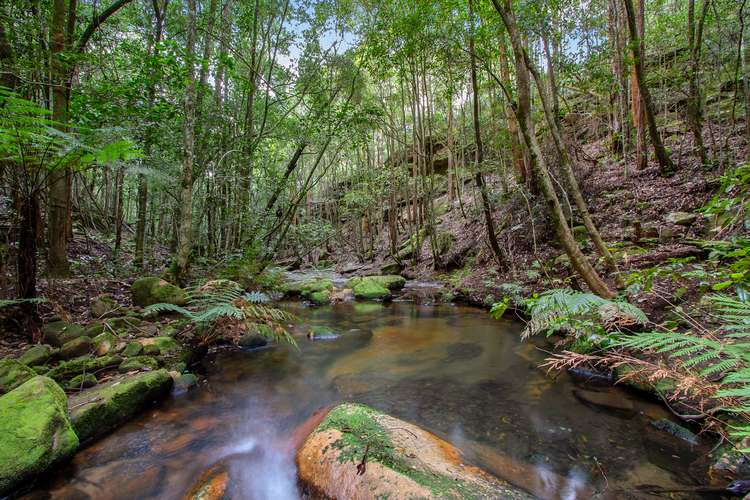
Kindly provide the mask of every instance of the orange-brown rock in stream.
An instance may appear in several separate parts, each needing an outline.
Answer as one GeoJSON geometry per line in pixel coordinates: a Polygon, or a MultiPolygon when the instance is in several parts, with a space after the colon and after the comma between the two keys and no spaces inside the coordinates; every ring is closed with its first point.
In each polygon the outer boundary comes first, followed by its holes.
{"type": "Polygon", "coordinates": [[[226,466],[226,463],[220,462],[209,469],[198,479],[184,498],[184,500],[223,500],[227,498],[227,494],[229,483],[229,473],[226,466]]]}
{"type": "Polygon", "coordinates": [[[322,422],[308,437],[296,455],[299,478],[303,490],[315,499],[356,500],[383,498],[457,498],[525,499],[533,497],[477,468],[463,463],[460,451],[451,444],[416,426],[358,404],[343,404],[333,408],[322,422]]]}

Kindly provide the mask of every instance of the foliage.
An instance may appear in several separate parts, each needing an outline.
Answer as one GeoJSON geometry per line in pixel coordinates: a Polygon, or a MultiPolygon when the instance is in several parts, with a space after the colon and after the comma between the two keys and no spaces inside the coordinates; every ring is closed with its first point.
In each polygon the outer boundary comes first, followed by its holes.
{"type": "Polygon", "coordinates": [[[564,332],[577,337],[590,337],[595,334],[603,337],[609,332],[626,326],[645,325],[648,320],[643,311],[625,301],[605,299],[593,294],[574,291],[569,289],[554,289],[526,300],[526,308],[531,317],[522,333],[524,339],[545,331],[548,336],[557,332],[564,332]]]}
{"type": "Polygon", "coordinates": [[[287,343],[296,346],[296,341],[286,329],[286,324],[294,320],[293,315],[261,303],[268,297],[260,293],[244,294],[244,290],[235,282],[228,280],[213,280],[201,287],[188,290],[188,305],[184,307],[163,303],[156,304],[146,307],[143,315],[148,315],[171,312],[184,316],[193,324],[197,326],[201,336],[200,343],[204,345],[215,342],[218,338],[221,329],[228,326],[230,338],[235,336],[242,331],[231,326],[240,322],[243,326],[258,325],[265,325],[269,327],[256,329],[262,334],[268,336],[270,340],[287,343]]]}
{"type": "Polygon", "coordinates": [[[42,303],[47,301],[47,299],[43,297],[36,297],[38,298],[20,299],[21,298],[13,299],[0,299],[0,309],[26,304],[37,304],[42,303]]]}

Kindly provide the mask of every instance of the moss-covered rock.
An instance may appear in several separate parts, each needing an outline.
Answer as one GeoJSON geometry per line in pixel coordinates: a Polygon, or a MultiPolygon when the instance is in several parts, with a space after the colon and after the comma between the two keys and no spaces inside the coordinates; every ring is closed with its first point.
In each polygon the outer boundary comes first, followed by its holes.
{"type": "Polygon", "coordinates": [[[75,430],[82,442],[100,437],[128,420],[147,406],[169,394],[173,381],[168,372],[164,370],[159,370],[125,377],[120,377],[77,394],[70,397],[69,403],[71,419],[75,430]]]}
{"type": "Polygon", "coordinates": [[[57,350],[50,346],[45,344],[35,345],[28,349],[22,356],[18,358],[19,362],[31,367],[45,364],[53,358],[56,354],[57,350]]]}
{"type": "Polygon", "coordinates": [[[90,373],[85,374],[77,375],[67,382],[65,386],[66,390],[79,390],[89,388],[95,386],[98,382],[98,381],[95,375],[90,373]]]}
{"type": "Polygon", "coordinates": [[[134,341],[127,344],[125,348],[122,352],[122,355],[126,357],[133,357],[137,356],[141,354],[143,350],[143,345],[139,342],[134,341]]]}
{"type": "Polygon", "coordinates": [[[309,295],[309,299],[313,304],[318,305],[326,305],[331,303],[331,291],[327,290],[322,291],[314,292],[309,295]]]}
{"type": "Polygon", "coordinates": [[[356,277],[351,278],[347,281],[346,286],[353,289],[358,285],[366,281],[371,281],[390,290],[398,290],[404,287],[406,283],[406,279],[399,275],[372,275],[374,276],[356,277]]]}
{"type": "Polygon", "coordinates": [[[308,298],[315,293],[333,290],[333,285],[331,279],[321,278],[313,278],[305,281],[287,282],[282,286],[282,290],[286,295],[293,296],[300,296],[308,298]]]}
{"type": "Polygon", "coordinates": [[[29,481],[52,465],[70,457],[78,448],[79,440],[70,423],[67,412],[67,399],[61,388],[48,377],[36,376],[0,398],[0,496],[7,494],[20,485],[29,481]]]}
{"type": "Polygon", "coordinates": [[[363,405],[344,404],[334,408],[307,438],[296,456],[300,480],[306,493],[315,498],[489,498],[526,499],[530,496],[477,468],[465,464],[460,451],[452,445],[414,425],[383,414],[363,405]],[[366,468],[362,473],[357,473],[360,467],[366,468]]]}
{"type": "Polygon", "coordinates": [[[119,365],[118,370],[123,373],[126,372],[138,370],[157,370],[159,367],[159,362],[154,358],[150,356],[137,356],[125,360],[119,365]]]}
{"type": "Polygon", "coordinates": [[[403,277],[396,275],[387,275],[383,276],[372,276],[351,278],[347,283],[347,287],[352,288],[356,299],[373,300],[381,300],[389,298],[391,295],[390,290],[398,289],[403,287],[406,281],[403,277]]]}
{"type": "Polygon", "coordinates": [[[0,395],[11,391],[37,375],[35,371],[15,359],[2,359],[0,362],[0,395]]]}
{"type": "Polygon", "coordinates": [[[61,363],[47,372],[47,376],[57,381],[67,380],[84,373],[88,373],[97,372],[106,368],[113,368],[121,364],[122,358],[118,356],[105,356],[96,358],[86,357],[82,357],[61,363]]]}
{"type": "Polygon", "coordinates": [[[181,344],[171,337],[153,337],[149,338],[144,338],[139,340],[139,342],[143,347],[145,355],[173,355],[179,353],[182,349],[181,344]]]}
{"type": "Polygon", "coordinates": [[[119,338],[113,334],[109,332],[104,332],[91,339],[97,356],[103,356],[110,353],[114,351],[116,347],[119,342],[119,338]]]}
{"type": "Polygon", "coordinates": [[[118,304],[114,297],[110,294],[101,294],[91,299],[90,304],[90,311],[92,318],[104,318],[116,314],[121,308],[120,304],[118,304]]]}
{"type": "Polygon", "coordinates": [[[132,284],[131,289],[133,304],[137,306],[144,307],[158,303],[168,303],[182,306],[186,304],[186,295],[183,289],[168,282],[158,277],[141,277],[132,284]]]}
{"type": "Polygon", "coordinates": [[[70,323],[63,321],[57,321],[46,324],[42,329],[42,337],[44,342],[55,347],[59,347],[68,342],[86,334],[84,328],[79,325],[70,323]]]}
{"type": "Polygon", "coordinates": [[[69,360],[90,353],[93,349],[93,344],[91,339],[86,336],[81,336],[65,343],[60,349],[59,354],[60,359],[65,360],[69,360]]]}

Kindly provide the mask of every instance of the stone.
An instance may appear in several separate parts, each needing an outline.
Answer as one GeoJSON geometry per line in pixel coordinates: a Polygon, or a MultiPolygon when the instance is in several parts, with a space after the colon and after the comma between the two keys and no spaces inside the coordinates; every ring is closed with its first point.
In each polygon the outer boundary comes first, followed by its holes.
{"type": "Polygon", "coordinates": [[[301,296],[307,298],[309,298],[313,293],[333,290],[333,285],[330,279],[322,278],[314,278],[305,281],[291,282],[286,283],[282,286],[282,290],[286,295],[295,296],[301,296]]]}
{"type": "Polygon", "coordinates": [[[224,500],[228,491],[230,478],[228,469],[224,463],[220,463],[213,466],[202,474],[184,497],[184,500],[224,500]]]}
{"type": "Polygon", "coordinates": [[[137,279],[131,286],[131,292],[134,306],[145,307],[159,303],[167,303],[182,306],[186,305],[187,300],[185,291],[181,288],[170,283],[158,277],[151,276],[137,279]]]}
{"type": "Polygon", "coordinates": [[[85,336],[85,329],[79,325],[74,324],[63,321],[57,321],[46,324],[42,329],[42,338],[44,342],[55,347],[60,347],[64,344],[81,336],[85,336]]]}
{"type": "Polygon", "coordinates": [[[134,357],[140,355],[143,350],[143,344],[134,341],[127,344],[126,348],[122,351],[122,355],[126,357],[134,357]]]}
{"type": "Polygon", "coordinates": [[[672,224],[684,226],[688,226],[693,224],[698,218],[698,214],[691,213],[685,212],[671,212],[665,216],[665,221],[672,224]]]}
{"type": "Polygon", "coordinates": [[[174,387],[175,391],[182,392],[186,391],[193,387],[197,385],[198,381],[197,376],[191,373],[187,373],[183,374],[179,374],[175,377],[173,376],[174,383],[174,387]]]}
{"type": "Polygon", "coordinates": [[[30,367],[41,365],[46,363],[57,354],[57,350],[49,345],[42,344],[40,345],[34,345],[26,351],[18,359],[18,361],[30,367]]]}
{"type": "Polygon", "coordinates": [[[629,415],[635,414],[635,408],[631,400],[627,399],[622,392],[599,392],[580,390],[574,390],[573,392],[577,399],[583,402],[594,406],[625,413],[629,415]]]}
{"type": "Polygon", "coordinates": [[[239,346],[246,349],[255,349],[265,347],[268,343],[268,339],[263,335],[259,333],[255,332],[251,332],[242,335],[239,340],[238,343],[239,346]]]}
{"type": "Polygon", "coordinates": [[[4,394],[10,392],[24,383],[28,380],[34,378],[37,374],[34,370],[23,364],[17,360],[7,358],[0,360],[0,394],[4,394]]]}
{"type": "Polygon", "coordinates": [[[88,354],[93,350],[93,344],[91,339],[86,336],[82,336],[65,343],[61,348],[59,354],[60,359],[64,360],[68,360],[88,354]]]}
{"type": "Polygon", "coordinates": [[[364,282],[373,282],[389,290],[397,290],[403,288],[407,282],[405,277],[398,275],[376,275],[374,276],[357,277],[351,278],[347,281],[347,287],[353,289],[358,285],[364,282]]]}
{"type": "Polygon", "coordinates": [[[81,374],[88,373],[98,372],[107,368],[113,368],[122,363],[122,358],[118,356],[104,356],[95,358],[88,357],[84,357],[62,362],[57,366],[47,372],[47,376],[57,381],[67,380],[81,374]]]}
{"type": "Polygon", "coordinates": [[[102,294],[91,299],[90,304],[90,312],[92,318],[104,318],[112,315],[122,307],[120,306],[111,294],[102,294]]]}
{"type": "Polygon", "coordinates": [[[99,320],[95,320],[87,324],[84,331],[84,334],[92,339],[105,332],[105,326],[104,322],[99,320]]]}
{"type": "Polygon", "coordinates": [[[652,426],[657,429],[665,432],[692,445],[699,445],[699,438],[691,431],[669,420],[663,418],[652,422],[651,423],[652,426]]]}
{"type": "Polygon", "coordinates": [[[0,398],[0,497],[10,493],[17,487],[33,479],[52,465],[71,457],[78,448],[79,440],[71,425],[67,412],[67,398],[62,389],[51,379],[41,376],[36,376],[0,398]]]}
{"type": "Polygon", "coordinates": [[[137,356],[125,360],[119,365],[118,370],[123,373],[138,370],[145,371],[152,370],[156,370],[160,367],[158,361],[152,357],[148,356],[137,356]]]}
{"type": "Polygon", "coordinates": [[[400,273],[402,270],[402,266],[400,263],[390,260],[392,261],[387,261],[382,264],[380,268],[380,273],[384,275],[391,275],[400,273]]]}
{"type": "Polygon", "coordinates": [[[331,303],[331,292],[328,290],[324,290],[322,291],[314,292],[309,295],[309,298],[312,303],[316,305],[326,305],[331,303]]]}
{"type": "Polygon", "coordinates": [[[160,355],[165,356],[179,353],[182,349],[181,344],[171,337],[164,336],[162,337],[153,337],[140,339],[139,342],[144,348],[144,353],[148,355],[160,355]]]}
{"type": "Polygon", "coordinates": [[[304,492],[314,498],[342,499],[347,498],[469,498],[528,499],[532,497],[478,468],[465,464],[460,451],[451,444],[412,424],[378,412],[366,406],[357,404],[342,404],[332,409],[321,423],[307,438],[297,453],[298,476],[304,492]],[[368,458],[366,462],[361,462],[366,450],[368,458]]]}
{"type": "Polygon", "coordinates": [[[155,401],[164,398],[170,393],[173,382],[172,378],[166,370],[159,370],[128,376],[121,376],[105,383],[71,396],[69,400],[69,408],[72,424],[81,442],[86,442],[104,435],[130,419],[143,409],[155,401]]]}
{"type": "Polygon", "coordinates": [[[308,338],[311,340],[335,340],[341,336],[335,332],[330,328],[326,326],[312,326],[308,334],[308,338]]]}
{"type": "Polygon", "coordinates": [[[98,381],[95,375],[91,373],[87,373],[85,374],[77,375],[67,382],[65,386],[66,390],[79,390],[89,388],[95,386],[98,382],[98,381]]]}
{"type": "Polygon", "coordinates": [[[113,334],[109,332],[104,332],[91,339],[97,356],[103,356],[115,350],[116,347],[119,342],[119,338],[113,334]]]}

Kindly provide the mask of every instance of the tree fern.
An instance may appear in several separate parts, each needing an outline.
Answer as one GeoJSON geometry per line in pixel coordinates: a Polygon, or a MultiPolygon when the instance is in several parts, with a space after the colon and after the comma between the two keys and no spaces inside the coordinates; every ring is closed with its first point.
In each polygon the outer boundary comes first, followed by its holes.
{"type": "Polygon", "coordinates": [[[579,292],[569,289],[555,289],[544,293],[534,299],[529,299],[526,303],[531,319],[522,333],[524,339],[542,332],[549,334],[560,331],[574,335],[578,337],[594,333],[601,333],[622,327],[636,324],[645,325],[647,321],[646,315],[638,308],[626,302],[609,300],[593,294],[579,292]]]}
{"type": "Polygon", "coordinates": [[[187,307],[182,307],[172,304],[160,303],[149,306],[143,311],[145,315],[167,312],[177,313],[189,319],[202,333],[201,343],[206,344],[214,342],[218,337],[217,333],[221,327],[229,337],[236,341],[245,327],[256,325],[265,325],[269,328],[257,328],[256,331],[272,340],[291,344],[296,346],[296,342],[286,329],[284,325],[294,320],[293,316],[278,309],[258,303],[262,298],[258,296],[248,296],[236,282],[221,279],[211,281],[201,286],[187,291],[187,307]]]}

